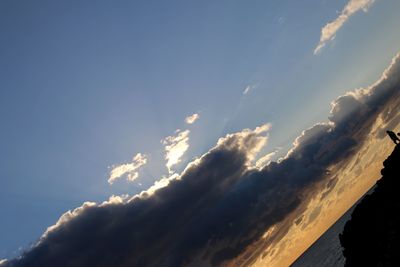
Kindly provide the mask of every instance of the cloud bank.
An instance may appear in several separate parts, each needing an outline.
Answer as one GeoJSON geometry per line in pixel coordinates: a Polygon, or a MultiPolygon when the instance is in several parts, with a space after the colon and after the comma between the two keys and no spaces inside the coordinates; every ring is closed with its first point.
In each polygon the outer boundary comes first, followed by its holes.
{"type": "Polygon", "coordinates": [[[108,179],[108,184],[113,184],[116,180],[126,176],[127,181],[132,181],[136,180],[139,176],[139,172],[138,171],[141,167],[147,163],[147,156],[140,153],[137,153],[133,158],[131,163],[122,164],[117,166],[113,166],[112,170],[110,171],[110,175],[108,179]]]}
{"type": "Polygon", "coordinates": [[[280,225],[293,225],[296,217],[290,215],[309,202],[321,181],[326,182],[328,167],[345,160],[355,153],[370,134],[371,126],[390,99],[399,97],[400,75],[399,56],[396,56],[389,68],[385,71],[380,80],[367,89],[360,89],[340,97],[332,103],[332,111],[328,122],[318,124],[306,130],[295,140],[293,149],[289,151],[286,157],[278,162],[272,162],[260,168],[253,168],[252,162],[262,147],[267,143],[268,125],[263,125],[253,130],[247,129],[220,139],[215,147],[188,165],[182,173],[167,180],[163,186],[126,199],[112,197],[109,201],[99,204],[89,202],[74,210],[64,214],[56,224],[48,229],[38,242],[19,257],[2,264],[8,267],[43,266],[177,266],[187,265],[198,266],[213,266],[231,263],[241,264],[243,259],[249,259],[261,253],[254,244],[261,240],[269,240],[265,245],[281,239],[288,230],[280,225]]]}
{"type": "Polygon", "coordinates": [[[330,41],[334,39],[336,34],[352,15],[361,10],[365,11],[366,13],[368,9],[376,0],[350,0],[346,5],[337,18],[331,22],[330,22],[323,27],[321,31],[320,41],[314,51],[314,55],[318,54],[325,45],[330,41]]]}

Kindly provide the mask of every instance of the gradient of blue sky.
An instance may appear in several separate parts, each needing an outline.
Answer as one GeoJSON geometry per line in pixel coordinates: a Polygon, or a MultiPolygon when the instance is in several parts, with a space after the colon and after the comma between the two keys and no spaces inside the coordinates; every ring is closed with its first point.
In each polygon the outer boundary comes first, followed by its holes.
{"type": "Polygon", "coordinates": [[[181,164],[205,152],[224,134],[271,122],[270,140],[266,152],[282,147],[284,152],[302,130],[327,118],[331,100],[351,89],[367,85],[376,80],[399,49],[400,40],[399,21],[400,2],[396,0],[377,0],[367,13],[359,12],[350,19],[319,55],[312,54],[319,40],[321,28],[336,17],[348,1],[197,1],[122,1],[118,3],[106,1],[87,2],[79,1],[4,1],[0,2],[0,166],[0,208],[2,216],[0,224],[0,258],[14,257],[19,246],[26,246],[35,240],[64,212],[79,205],[86,200],[103,201],[113,194],[134,194],[146,188],[167,173],[161,140],[178,129],[191,129],[190,147],[181,164]],[[149,161],[138,180],[132,183],[120,181],[111,186],[107,182],[108,166],[128,162],[138,152],[150,154],[149,161]],[[193,125],[185,126],[184,118],[196,112],[200,112],[200,119],[193,125]],[[243,91],[249,85],[255,87],[243,96],[243,91]]]}

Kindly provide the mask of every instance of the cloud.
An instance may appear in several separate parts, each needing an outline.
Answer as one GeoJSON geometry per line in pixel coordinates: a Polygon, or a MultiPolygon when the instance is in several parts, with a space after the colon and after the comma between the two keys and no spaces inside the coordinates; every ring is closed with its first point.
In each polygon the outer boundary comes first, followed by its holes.
{"type": "MultiPolygon", "coordinates": [[[[165,147],[165,158],[167,161],[166,166],[169,172],[169,174],[173,174],[172,167],[177,164],[181,162],[182,157],[189,148],[189,138],[190,130],[181,131],[179,128],[175,133],[175,135],[169,136],[162,140],[161,142],[165,147]]],[[[192,124],[196,122],[200,117],[199,113],[195,113],[185,118],[185,122],[188,124],[192,124]]]]}
{"type": "Polygon", "coordinates": [[[227,147],[236,146],[240,147],[237,149],[246,150],[247,158],[249,162],[253,161],[257,155],[260,150],[267,144],[268,138],[266,134],[270,129],[272,125],[269,123],[257,127],[253,130],[249,129],[244,129],[240,132],[233,134],[229,134],[225,137],[218,140],[217,145],[223,145],[227,147]]]}
{"type": "MultiPolygon", "coordinates": [[[[334,101],[330,122],[318,124],[305,131],[295,140],[293,149],[281,160],[255,169],[251,163],[267,142],[270,125],[266,124],[252,130],[248,129],[220,138],[215,146],[202,156],[190,163],[181,174],[163,179],[159,186],[129,198],[113,197],[108,201],[98,204],[89,202],[74,210],[64,214],[54,226],[50,227],[37,243],[18,258],[8,261],[5,266],[19,267],[32,266],[179,266],[186,265],[207,266],[228,263],[249,263],[269,246],[282,239],[298,218],[297,212],[307,205],[315,195],[316,190],[326,190],[326,185],[330,178],[329,167],[345,161],[357,152],[370,134],[372,126],[383,109],[391,99],[398,99],[400,95],[398,88],[400,84],[399,57],[397,56],[379,81],[371,87],[347,94],[334,101]],[[356,100],[356,109],[351,109],[348,105],[353,105],[356,100]]],[[[272,250],[276,255],[281,247],[272,250]]]]}
{"type": "Polygon", "coordinates": [[[271,162],[272,158],[274,157],[281,148],[276,148],[275,150],[267,154],[266,154],[257,160],[255,166],[258,168],[260,168],[266,165],[271,162]]]}
{"type": "Polygon", "coordinates": [[[165,139],[161,141],[164,146],[165,144],[165,159],[167,160],[166,167],[167,167],[169,172],[171,173],[173,172],[171,168],[175,165],[181,162],[181,159],[185,152],[188,150],[189,146],[189,137],[190,131],[188,130],[182,131],[178,129],[176,132],[176,135],[169,136],[165,138],[165,139]]]}
{"type": "Polygon", "coordinates": [[[220,139],[217,146],[188,166],[180,176],[170,180],[168,185],[148,194],[145,192],[128,200],[123,204],[119,201],[111,200],[100,205],[89,203],[63,215],[56,224],[48,229],[41,239],[30,252],[24,255],[22,261],[13,263],[17,266],[33,264],[40,266],[65,266],[69,265],[80,266],[141,266],[145,265],[174,266],[185,256],[196,250],[195,244],[191,244],[191,236],[195,234],[196,225],[201,216],[207,214],[208,207],[215,205],[221,198],[221,193],[231,186],[241,178],[246,169],[246,163],[265,141],[261,136],[265,131],[266,127],[262,126],[253,131],[247,129],[237,134],[232,134],[220,139]],[[88,249],[89,245],[92,252],[82,250],[82,248],[88,249]],[[39,259],[42,255],[46,258],[39,259]]]}
{"type": "Polygon", "coordinates": [[[242,93],[244,95],[248,94],[251,91],[257,87],[257,85],[250,85],[246,86],[242,93]]]}
{"type": "Polygon", "coordinates": [[[192,124],[198,120],[200,116],[198,115],[200,114],[195,113],[185,118],[185,122],[188,124],[192,124]]]}
{"type": "Polygon", "coordinates": [[[253,88],[249,85],[244,89],[243,94],[243,95],[247,95],[245,94],[249,93],[249,91],[253,88]]]}
{"type": "Polygon", "coordinates": [[[127,181],[132,181],[136,180],[139,176],[138,170],[144,165],[147,163],[147,156],[140,153],[137,153],[133,158],[131,163],[122,164],[117,166],[113,166],[112,170],[110,171],[110,175],[108,181],[109,184],[113,184],[116,180],[126,176],[127,181]]]}
{"type": "Polygon", "coordinates": [[[324,26],[321,31],[320,41],[314,51],[314,55],[318,54],[321,50],[326,44],[328,42],[334,39],[336,34],[348,19],[357,12],[362,10],[366,13],[368,9],[376,0],[350,0],[346,5],[337,18],[324,26]]]}

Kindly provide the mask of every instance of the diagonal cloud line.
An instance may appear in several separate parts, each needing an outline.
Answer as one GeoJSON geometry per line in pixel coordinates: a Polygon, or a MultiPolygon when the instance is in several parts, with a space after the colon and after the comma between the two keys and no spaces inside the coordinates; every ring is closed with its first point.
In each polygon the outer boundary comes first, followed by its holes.
{"type": "Polygon", "coordinates": [[[334,20],[328,23],[322,28],[321,33],[320,40],[317,46],[314,51],[314,56],[320,53],[322,48],[326,46],[327,43],[335,38],[336,34],[352,15],[361,10],[367,12],[369,8],[376,0],[350,0],[343,9],[338,17],[334,20]]]}

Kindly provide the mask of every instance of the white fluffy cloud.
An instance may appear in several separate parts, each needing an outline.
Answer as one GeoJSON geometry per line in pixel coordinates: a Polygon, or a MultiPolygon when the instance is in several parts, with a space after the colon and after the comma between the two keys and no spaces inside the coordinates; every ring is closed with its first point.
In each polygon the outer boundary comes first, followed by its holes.
{"type": "Polygon", "coordinates": [[[321,31],[320,41],[314,51],[314,54],[318,54],[321,50],[326,44],[328,42],[334,39],[337,32],[352,15],[361,10],[366,12],[371,5],[376,1],[374,0],[350,0],[346,5],[337,18],[324,26],[321,31]]]}
{"type": "Polygon", "coordinates": [[[198,120],[200,116],[198,115],[200,114],[195,113],[185,118],[185,122],[188,124],[192,124],[198,120]]]}
{"type": "Polygon", "coordinates": [[[217,145],[221,145],[224,144],[224,146],[230,149],[235,148],[239,150],[246,151],[247,158],[249,162],[254,160],[259,152],[267,143],[268,139],[268,135],[265,134],[270,130],[272,125],[268,123],[255,128],[254,130],[248,129],[244,129],[240,132],[232,134],[229,134],[224,137],[219,139],[217,145]]]}
{"type": "Polygon", "coordinates": [[[189,147],[189,137],[190,131],[188,130],[182,131],[178,129],[175,135],[169,136],[162,140],[162,144],[165,145],[165,158],[167,161],[166,166],[167,168],[170,173],[174,172],[171,169],[172,167],[180,162],[182,157],[189,147]]]}
{"type": "Polygon", "coordinates": [[[140,153],[137,153],[133,158],[131,163],[122,164],[117,166],[113,166],[112,170],[110,171],[110,175],[108,181],[109,184],[113,184],[114,181],[125,176],[127,176],[126,177],[128,181],[132,181],[136,180],[139,176],[138,170],[144,165],[147,163],[147,156],[140,153]]]}
{"type": "Polygon", "coordinates": [[[261,168],[265,166],[269,163],[270,163],[272,159],[277,153],[281,148],[277,148],[273,151],[271,152],[266,154],[258,159],[255,164],[255,165],[257,168],[261,168]]]}

